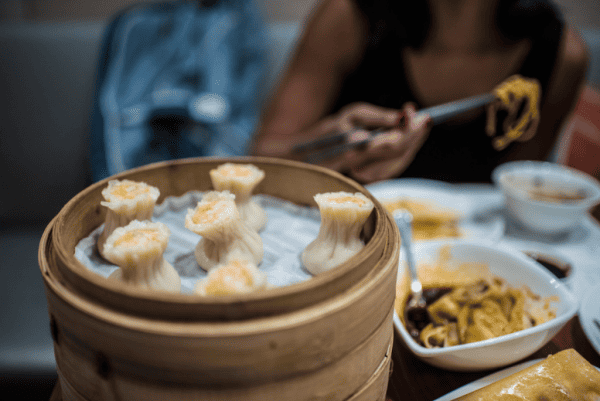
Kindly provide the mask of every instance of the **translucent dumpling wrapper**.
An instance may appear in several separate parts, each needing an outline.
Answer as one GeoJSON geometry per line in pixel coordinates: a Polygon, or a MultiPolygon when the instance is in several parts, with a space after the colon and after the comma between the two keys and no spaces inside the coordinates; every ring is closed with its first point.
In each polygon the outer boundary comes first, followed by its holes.
{"type": "Polygon", "coordinates": [[[197,294],[208,296],[217,296],[241,294],[267,289],[267,277],[266,273],[260,271],[257,266],[250,262],[242,260],[233,260],[226,264],[220,265],[210,270],[206,277],[198,281],[195,288],[197,294]]]}
{"type": "Polygon", "coordinates": [[[120,267],[109,278],[121,281],[132,286],[156,290],[172,292],[179,292],[181,287],[181,279],[172,265],[165,260],[163,256],[169,241],[170,231],[164,223],[134,220],[126,226],[116,228],[106,241],[104,248],[106,259],[120,267]]]}
{"type": "Polygon", "coordinates": [[[267,214],[252,198],[252,194],[256,186],[264,179],[265,173],[254,165],[250,164],[242,164],[226,163],[210,171],[210,175],[214,189],[217,191],[228,191],[235,195],[235,202],[242,220],[256,231],[262,230],[267,222],[267,214]]]}
{"type": "Polygon", "coordinates": [[[195,248],[195,256],[198,263],[201,268],[208,271],[220,264],[225,264],[233,260],[245,260],[253,263],[258,266],[263,257],[263,245],[262,240],[258,232],[242,221],[234,200],[235,196],[228,191],[219,192],[214,191],[206,193],[195,209],[188,209],[185,220],[185,227],[202,237],[195,248]]]}
{"type": "Polygon", "coordinates": [[[156,202],[160,194],[158,189],[142,182],[137,182],[129,180],[111,180],[106,188],[103,189],[102,194],[105,200],[99,203],[108,209],[105,217],[104,228],[98,239],[97,245],[100,254],[107,259],[104,253],[104,245],[107,239],[116,228],[125,226],[135,220],[142,221],[147,220],[151,220],[156,202]]]}
{"type": "Polygon", "coordinates": [[[316,239],[309,244],[302,252],[301,259],[304,266],[309,272],[315,275],[324,272],[342,264],[363,249],[365,245],[361,239],[360,234],[366,222],[374,207],[373,202],[361,193],[336,192],[330,193],[317,194],[314,198],[318,205],[321,217],[320,229],[316,239]]]}

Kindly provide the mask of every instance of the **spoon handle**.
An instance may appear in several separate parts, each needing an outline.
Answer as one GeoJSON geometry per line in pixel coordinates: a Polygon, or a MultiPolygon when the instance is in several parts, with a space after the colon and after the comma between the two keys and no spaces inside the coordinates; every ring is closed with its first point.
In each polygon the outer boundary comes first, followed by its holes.
{"type": "Polygon", "coordinates": [[[418,279],[417,272],[412,253],[412,216],[408,211],[396,210],[393,214],[394,219],[399,229],[401,237],[401,245],[405,252],[408,267],[411,281],[411,290],[414,292],[422,292],[422,287],[420,282],[418,279]]]}

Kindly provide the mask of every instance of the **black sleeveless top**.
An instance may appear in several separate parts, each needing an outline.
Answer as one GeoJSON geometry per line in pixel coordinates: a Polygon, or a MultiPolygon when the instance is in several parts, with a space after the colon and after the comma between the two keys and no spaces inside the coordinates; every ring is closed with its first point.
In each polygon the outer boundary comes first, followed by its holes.
{"type": "MultiPolygon", "coordinates": [[[[369,24],[369,38],[366,52],[360,65],[345,80],[333,113],[348,104],[360,101],[390,108],[400,108],[409,100],[417,105],[417,109],[422,108],[412,91],[405,75],[401,49],[407,46],[417,48],[423,43],[429,27],[429,12],[425,1],[409,0],[354,0],[364,14],[369,24]]],[[[447,123],[433,127],[427,140],[405,172],[400,176],[435,179],[450,182],[491,182],[491,171],[499,164],[502,157],[519,143],[513,143],[500,152],[493,149],[491,140],[485,133],[486,114],[483,110],[480,116],[471,122],[459,125],[447,123]]],[[[546,1],[522,0],[507,0],[502,2],[498,14],[498,23],[505,36],[515,40],[529,38],[532,43],[532,48],[518,72],[521,76],[537,78],[542,85],[542,101],[555,63],[563,27],[559,12],[552,4],[546,1]]]]}

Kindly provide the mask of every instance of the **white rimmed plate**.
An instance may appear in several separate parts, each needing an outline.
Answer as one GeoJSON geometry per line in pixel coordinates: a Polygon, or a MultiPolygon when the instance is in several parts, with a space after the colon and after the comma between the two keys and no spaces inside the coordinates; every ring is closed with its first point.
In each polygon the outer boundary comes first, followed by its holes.
{"type": "Polygon", "coordinates": [[[486,186],[451,184],[440,181],[424,179],[401,178],[383,181],[367,185],[366,189],[381,202],[392,201],[405,197],[428,200],[442,207],[454,210],[462,217],[459,223],[459,229],[461,233],[461,238],[496,241],[500,239],[504,233],[505,223],[502,214],[497,212],[502,206],[502,198],[493,195],[493,186],[489,191],[481,190],[486,186]]]}
{"type": "Polygon", "coordinates": [[[596,285],[596,286],[587,291],[581,303],[579,311],[579,320],[586,336],[598,354],[600,354],[600,327],[593,322],[595,320],[600,323],[600,297],[598,294],[600,291],[600,285],[596,285]]]}

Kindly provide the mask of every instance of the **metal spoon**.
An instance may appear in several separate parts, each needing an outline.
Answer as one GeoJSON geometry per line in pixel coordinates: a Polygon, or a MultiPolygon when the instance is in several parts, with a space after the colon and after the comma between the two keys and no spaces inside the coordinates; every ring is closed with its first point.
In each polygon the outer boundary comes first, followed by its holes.
{"type": "Polygon", "coordinates": [[[418,278],[417,272],[413,257],[412,248],[412,215],[406,210],[400,209],[393,212],[394,219],[399,229],[401,237],[401,245],[405,252],[410,278],[410,287],[411,295],[404,310],[404,316],[405,322],[411,321],[414,322],[429,321],[429,316],[426,307],[426,301],[423,295],[423,288],[421,283],[418,278]]]}

